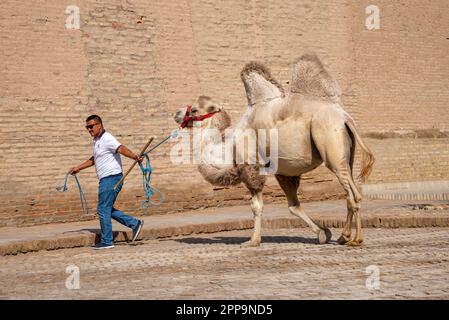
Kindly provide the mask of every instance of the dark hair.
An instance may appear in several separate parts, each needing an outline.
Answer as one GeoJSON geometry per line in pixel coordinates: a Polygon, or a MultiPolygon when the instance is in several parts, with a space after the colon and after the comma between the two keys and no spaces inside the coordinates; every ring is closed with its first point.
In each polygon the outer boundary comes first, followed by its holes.
{"type": "Polygon", "coordinates": [[[102,123],[102,119],[97,115],[91,115],[86,119],[86,123],[87,122],[91,120],[94,120],[100,123],[101,125],[102,123]]]}

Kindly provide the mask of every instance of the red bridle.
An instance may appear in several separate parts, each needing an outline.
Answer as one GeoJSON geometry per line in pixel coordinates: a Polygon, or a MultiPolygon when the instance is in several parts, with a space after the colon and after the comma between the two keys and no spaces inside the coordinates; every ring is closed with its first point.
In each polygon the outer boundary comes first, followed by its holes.
{"type": "Polygon", "coordinates": [[[211,117],[220,111],[209,113],[199,116],[190,116],[191,111],[191,107],[190,104],[187,108],[186,113],[180,126],[181,128],[185,128],[191,120],[192,121],[202,121],[206,119],[211,117]]]}

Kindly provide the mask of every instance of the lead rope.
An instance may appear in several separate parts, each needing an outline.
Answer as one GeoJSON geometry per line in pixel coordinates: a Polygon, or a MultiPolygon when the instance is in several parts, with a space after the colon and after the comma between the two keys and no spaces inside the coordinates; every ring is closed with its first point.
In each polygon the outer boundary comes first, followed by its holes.
{"type": "Polygon", "coordinates": [[[141,205],[142,209],[146,212],[152,204],[154,206],[159,206],[164,202],[165,198],[162,192],[155,188],[151,186],[151,175],[153,171],[148,153],[149,153],[167,141],[171,139],[175,139],[178,135],[180,129],[175,129],[172,133],[156,145],[148,150],[146,153],[141,155],[145,157],[146,161],[145,165],[138,163],[142,173],[142,177],[143,187],[145,195],[145,199],[141,205]],[[151,200],[151,197],[156,194],[158,194],[158,200],[156,201],[151,200]]]}
{"type": "MultiPolygon", "coordinates": [[[[87,214],[89,213],[88,210],[87,202],[79,180],[76,175],[72,175],[75,177],[76,182],[78,186],[80,198],[81,205],[84,213],[87,214]]],[[[63,186],[56,187],[56,190],[62,192],[64,192],[68,190],[67,185],[68,180],[70,175],[72,174],[68,173],[67,173],[64,184],[63,186]]]]}
{"type": "Polygon", "coordinates": [[[158,206],[162,204],[165,198],[162,192],[155,188],[151,186],[151,175],[153,171],[149,157],[147,154],[143,154],[146,160],[145,167],[140,161],[139,166],[142,172],[142,177],[143,187],[146,199],[142,202],[141,206],[144,211],[147,211],[151,205],[158,206]],[[156,194],[158,194],[158,200],[156,201],[151,200],[151,197],[156,194]]]}

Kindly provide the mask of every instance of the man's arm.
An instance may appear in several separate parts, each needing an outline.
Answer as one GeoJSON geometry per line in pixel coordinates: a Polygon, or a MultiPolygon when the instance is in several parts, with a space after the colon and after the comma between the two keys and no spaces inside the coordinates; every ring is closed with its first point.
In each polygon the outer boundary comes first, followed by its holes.
{"type": "Polygon", "coordinates": [[[117,152],[120,154],[125,156],[134,160],[141,161],[143,160],[143,157],[137,155],[125,146],[123,145],[121,145],[121,146],[117,148],[117,152]]]}
{"type": "Polygon", "coordinates": [[[78,173],[80,171],[86,168],[90,167],[94,165],[94,158],[93,156],[78,166],[76,167],[71,168],[69,171],[69,173],[73,175],[78,173]]]}

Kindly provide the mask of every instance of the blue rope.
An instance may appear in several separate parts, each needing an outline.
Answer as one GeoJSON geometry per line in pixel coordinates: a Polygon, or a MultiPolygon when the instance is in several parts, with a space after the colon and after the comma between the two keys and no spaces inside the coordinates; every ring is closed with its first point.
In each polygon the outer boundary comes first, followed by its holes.
{"type": "Polygon", "coordinates": [[[158,206],[162,204],[164,200],[164,195],[157,189],[151,186],[151,176],[153,169],[152,169],[150,160],[148,154],[143,154],[146,160],[145,167],[140,161],[139,166],[142,172],[143,189],[144,189],[146,199],[142,202],[142,206],[141,204],[142,209],[147,210],[151,205],[158,206]],[[151,200],[151,197],[156,194],[159,194],[157,202],[151,200]]]}
{"type": "Polygon", "coordinates": [[[141,207],[145,211],[151,206],[149,205],[157,206],[161,205],[165,199],[163,193],[157,189],[151,186],[150,181],[151,183],[151,177],[152,171],[151,163],[148,154],[149,153],[164,143],[171,139],[175,139],[178,135],[180,129],[179,128],[172,131],[169,136],[168,136],[156,145],[149,149],[146,153],[142,154],[146,159],[145,167],[142,163],[139,163],[142,172],[143,182],[143,186],[145,194],[145,199],[142,203],[141,207]],[[152,197],[155,193],[159,194],[159,201],[155,202],[151,200],[151,195],[152,197]]]}
{"type": "MultiPolygon", "coordinates": [[[[76,182],[78,186],[80,198],[81,205],[84,213],[87,214],[89,213],[86,199],[80,183],[76,175],[72,175],[75,177],[76,182]]],[[[64,185],[60,187],[57,187],[56,190],[59,191],[64,192],[68,190],[67,185],[68,180],[71,175],[70,173],[67,173],[65,180],[64,185]]]]}

